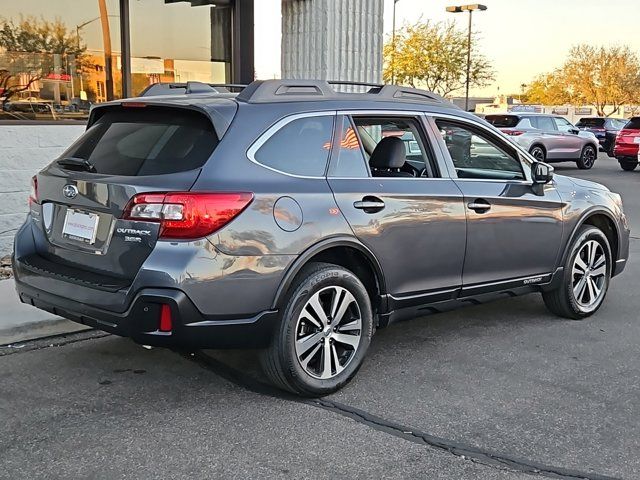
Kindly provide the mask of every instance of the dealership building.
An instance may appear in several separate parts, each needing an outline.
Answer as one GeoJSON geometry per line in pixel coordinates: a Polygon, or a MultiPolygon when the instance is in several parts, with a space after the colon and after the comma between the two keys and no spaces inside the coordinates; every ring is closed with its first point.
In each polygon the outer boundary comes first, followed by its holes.
{"type": "Polygon", "coordinates": [[[0,167],[3,173],[0,183],[0,256],[10,253],[13,234],[24,220],[30,178],[41,168],[55,158],[84,130],[89,108],[93,104],[139,95],[149,85],[159,82],[189,82],[248,84],[255,79],[255,45],[262,40],[254,34],[261,19],[255,15],[256,7],[268,2],[281,12],[281,78],[310,78],[372,82],[381,81],[384,0],[258,0],[203,0],[47,0],[22,0],[5,6],[0,14],[0,31],[12,31],[15,35],[0,35],[0,167]],[[40,41],[37,31],[56,32],[57,41],[40,41]]]}

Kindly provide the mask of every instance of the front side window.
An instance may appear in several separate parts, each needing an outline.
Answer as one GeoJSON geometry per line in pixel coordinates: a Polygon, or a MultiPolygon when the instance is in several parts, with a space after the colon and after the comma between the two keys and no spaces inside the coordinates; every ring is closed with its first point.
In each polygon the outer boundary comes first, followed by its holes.
{"type": "Polygon", "coordinates": [[[569,122],[565,119],[560,117],[555,117],[554,119],[556,124],[559,131],[566,132],[570,132],[570,131],[575,129],[575,127],[569,122]]]}
{"type": "Polygon", "coordinates": [[[515,150],[477,128],[443,120],[437,120],[436,123],[443,138],[459,178],[491,179],[506,180],[521,180],[525,179],[520,161],[515,150]]]}
{"type": "Polygon", "coordinates": [[[270,137],[259,147],[254,156],[255,160],[261,164],[284,173],[303,176],[324,176],[331,145],[334,116],[314,116],[296,119],[283,126],[270,137]]]}

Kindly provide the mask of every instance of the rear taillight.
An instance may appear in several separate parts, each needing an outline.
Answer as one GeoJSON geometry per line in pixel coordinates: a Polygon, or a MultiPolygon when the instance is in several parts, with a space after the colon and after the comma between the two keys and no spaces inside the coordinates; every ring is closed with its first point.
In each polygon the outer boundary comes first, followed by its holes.
{"type": "Polygon", "coordinates": [[[506,129],[502,131],[510,136],[518,136],[523,134],[526,132],[519,130],[512,130],[506,129]]]}
{"type": "Polygon", "coordinates": [[[35,203],[37,204],[38,202],[38,183],[37,176],[33,176],[31,179],[30,188],[30,193],[28,199],[29,206],[30,206],[35,203]]]}
{"type": "Polygon", "coordinates": [[[244,192],[236,193],[225,192],[213,193],[187,192],[172,192],[168,193],[147,193],[135,195],[129,202],[125,210],[123,218],[131,220],[157,222],[161,223],[159,237],[167,239],[195,239],[207,236],[226,225],[249,205],[253,199],[253,194],[244,192]]]}

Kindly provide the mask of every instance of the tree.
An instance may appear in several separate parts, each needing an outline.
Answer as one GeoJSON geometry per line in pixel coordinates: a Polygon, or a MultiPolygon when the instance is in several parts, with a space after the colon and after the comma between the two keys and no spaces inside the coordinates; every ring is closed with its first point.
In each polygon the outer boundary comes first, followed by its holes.
{"type": "Polygon", "coordinates": [[[571,104],[576,105],[587,104],[595,107],[599,116],[607,116],[617,113],[622,105],[640,102],[640,61],[637,55],[626,46],[600,47],[585,45],[579,45],[572,48],[567,59],[561,67],[552,72],[538,76],[528,87],[526,94],[528,102],[546,104],[571,104]],[[611,111],[605,111],[606,106],[612,106],[611,111]]]}
{"type": "Polygon", "coordinates": [[[546,105],[560,105],[572,103],[572,95],[569,90],[561,71],[557,70],[554,72],[540,75],[533,80],[527,87],[523,96],[527,103],[541,104],[546,105]]]}
{"type": "MultiPolygon", "coordinates": [[[[406,25],[396,33],[395,40],[391,39],[384,45],[383,53],[385,62],[383,74],[384,82],[391,82],[392,78],[399,84],[409,85],[413,87],[422,87],[445,96],[464,88],[466,80],[467,50],[468,42],[467,33],[457,29],[453,23],[418,22],[412,25],[406,25]]],[[[476,87],[486,86],[493,80],[494,74],[491,64],[476,48],[475,33],[472,37],[472,47],[470,77],[470,85],[476,87]]]]}
{"type": "Polygon", "coordinates": [[[605,106],[610,105],[614,108],[607,115],[617,113],[621,106],[638,101],[640,97],[640,62],[637,55],[626,46],[600,47],[595,47],[587,45],[580,45],[572,48],[568,59],[563,67],[565,80],[570,90],[585,104],[593,105],[601,116],[605,115],[605,106]]]}
{"type": "Polygon", "coordinates": [[[64,64],[72,59],[79,69],[86,48],[79,45],[75,31],[68,29],[60,19],[50,21],[32,16],[21,17],[19,22],[9,19],[0,18],[0,102],[4,105],[11,97],[20,92],[29,90],[41,79],[51,73],[56,73],[64,64]]]}

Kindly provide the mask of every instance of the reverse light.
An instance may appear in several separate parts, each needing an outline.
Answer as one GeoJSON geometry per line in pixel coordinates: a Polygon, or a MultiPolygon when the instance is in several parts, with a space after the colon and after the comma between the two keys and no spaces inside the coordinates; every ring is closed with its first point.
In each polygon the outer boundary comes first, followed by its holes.
{"type": "Polygon", "coordinates": [[[37,204],[38,202],[38,183],[37,176],[33,176],[31,179],[30,186],[30,191],[28,199],[29,206],[30,206],[35,203],[37,204]]]}
{"type": "Polygon", "coordinates": [[[171,192],[167,193],[146,193],[135,195],[129,202],[124,212],[123,219],[156,222],[160,223],[160,238],[169,239],[195,239],[207,236],[226,225],[244,210],[253,201],[253,194],[245,192],[171,192]]]}

